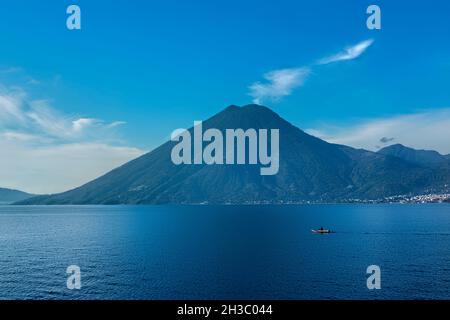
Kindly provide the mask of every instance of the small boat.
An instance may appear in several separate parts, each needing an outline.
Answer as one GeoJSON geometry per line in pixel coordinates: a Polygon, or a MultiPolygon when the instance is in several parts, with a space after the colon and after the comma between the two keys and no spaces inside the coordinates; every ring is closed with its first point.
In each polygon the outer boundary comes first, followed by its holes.
{"type": "Polygon", "coordinates": [[[332,231],[328,229],[324,229],[323,228],[319,229],[316,230],[314,229],[310,230],[314,233],[319,234],[327,234],[332,233],[332,231]]]}

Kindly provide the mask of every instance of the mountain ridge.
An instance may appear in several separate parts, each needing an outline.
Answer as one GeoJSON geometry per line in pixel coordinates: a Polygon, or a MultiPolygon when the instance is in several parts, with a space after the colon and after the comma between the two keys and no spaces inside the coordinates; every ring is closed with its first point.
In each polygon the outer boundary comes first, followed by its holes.
{"type": "Polygon", "coordinates": [[[436,151],[432,150],[419,150],[408,147],[401,144],[394,144],[383,148],[378,151],[378,153],[397,157],[407,161],[425,166],[437,166],[441,165],[450,159],[450,155],[443,155],[436,151]]]}

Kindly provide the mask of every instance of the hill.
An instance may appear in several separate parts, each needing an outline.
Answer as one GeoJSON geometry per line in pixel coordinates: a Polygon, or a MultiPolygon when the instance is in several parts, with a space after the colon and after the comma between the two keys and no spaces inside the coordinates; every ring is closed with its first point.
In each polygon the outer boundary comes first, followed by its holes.
{"type": "Polygon", "coordinates": [[[0,188],[0,204],[10,204],[15,202],[20,201],[33,197],[37,196],[35,195],[26,193],[21,191],[3,188],[0,188]]]}

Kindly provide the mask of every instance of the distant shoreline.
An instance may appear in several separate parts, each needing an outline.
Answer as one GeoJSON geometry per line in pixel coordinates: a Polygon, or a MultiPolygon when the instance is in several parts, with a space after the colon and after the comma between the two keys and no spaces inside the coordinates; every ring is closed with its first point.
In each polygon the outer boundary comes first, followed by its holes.
{"type": "Polygon", "coordinates": [[[195,206],[247,206],[293,206],[302,205],[306,206],[311,205],[311,206],[322,205],[415,205],[438,204],[450,204],[450,200],[445,201],[425,202],[393,202],[381,201],[351,202],[308,202],[274,203],[269,203],[265,202],[259,203],[187,203],[176,203],[154,204],[149,203],[147,204],[28,204],[6,203],[0,203],[0,206],[21,207],[43,207],[48,206],[53,207],[62,206],[60,207],[81,206],[109,206],[113,207],[128,206],[195,206]]]}

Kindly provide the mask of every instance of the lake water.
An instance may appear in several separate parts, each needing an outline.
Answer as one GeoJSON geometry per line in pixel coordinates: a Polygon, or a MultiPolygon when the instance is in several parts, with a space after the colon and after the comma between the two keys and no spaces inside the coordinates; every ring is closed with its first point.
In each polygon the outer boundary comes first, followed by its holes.
{"type": "Polygon", "coordinates": [[[36,207],[0,206],[0,299],[450,299],[450,204],[429,204],[423,205],[336,205],[260,206],[47,206],[36,207]],[[69,290],[66,286],[66,267],[77,264],[81,269],[82,290],[69,290]],[[381,269],[381,290],[368,290],[366,284],[366,267],[377,264],[381,269]],[[333,229],[337,233],[325,235],[313,235],[310,230],[321,226],[333,229]]]}

